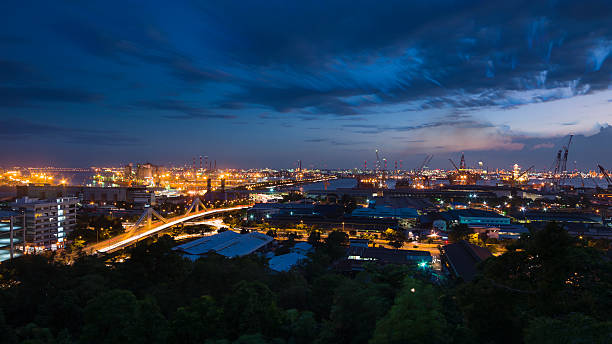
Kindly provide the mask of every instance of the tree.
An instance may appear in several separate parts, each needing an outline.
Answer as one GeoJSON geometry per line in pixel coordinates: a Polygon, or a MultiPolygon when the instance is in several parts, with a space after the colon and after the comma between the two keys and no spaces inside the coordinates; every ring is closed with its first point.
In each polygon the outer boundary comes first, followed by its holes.
{"type": "Polygon", "coordinates": [[[309,243],[314,246],[318,246],[321,240],[321,234],[319,231],[315,230],[311,232],[308,238],[308,243],[309,243]]]}
{"type": "Polygon", "coordinates": [[[261,333],[267,336],[273,337],[281,331],[282,315],[281,311],[276,304],[274,295],[266,285],[260,282],[244,281],[240,281],[233,289],[232,293],[228,294],[225,300],[224,307],[224,318],[227,323],[235,324],[232,335],[251,334],[261,333]]]}
{"type": "Polygon", "coordinates": [[[331,231],[325,240],[327,254],[334,259],[336,259],[344,256],[346,251],[344,246],[348,245],[349,239],[348,234],[344,232],[340,231],[331,231]]]}
{"type": "Polygon", "coordinates": [[[598,321],[592,318],[579,313],[573,313],[569,315],[558,319],[546,317],[539,317],[532,320],[525,331],[525,344],[559,344],[582,343],[609,343],[612,339],[612,321],[598,321]]]}
{"type": "Polygon", "coordinates": [[[190,305],[186,307],[179,307],[171,324],[171,333],[169,342],[174,343],[203,343],[206,339],[215,338],[222,338],[225,334],[224,328],[225,326],[222,320],[222,310],[210,296],[203,296],[192,301],[190,305]]]}
{"type": "Polygon", "coordinates": [[[438,294],[432,286],[409,277],[405,281],[402,290],[396,299],[394,304],[386,316],[377,323],[375,332],[369,343],[373,344],[428,343],[449,343],[452,339],[448,336],[446,321],[441,311],[438,294]]]}
{"type": "Polygon", "coordinates": [[[85,323],[81,335],[81,341],[87,343],[141,343],[145,344],[165,342],[166,321],[152,300],[144,300],[140,301],[129,291],[115,289],[101,295],[92,300],[85,309],[85,323]]]}
{"type": "Polygon", "coordinates": [[[383,317],[388,310],[392,302],[379,293],[377,289],[377,285],[371,283],[366,280],[347,280],[342,281],[339,287],[334,290],[334,299],[329,318],[329,320],[324,322],[322,327],[321,342],[326,343],[355,344],[362,343],[366,343],[371,336],[375,328],[376,322],[383,317]]]}
{"type": "Polygon", "coordinates": [[[390,245],[395,248],[398,249],[402,247],[406,240],[406,237],[403,231],[389,228],[384,233],[385,237],[389,242],[390,245]]]}
{"type": "Polygon", "coordinates": [[[467,224],[455,224],[455,225],[451,227],[449,232],[448,235],[449,241],[453,242],[457,242],[463,240],[467,240],[469,239],[469,235],[473,233],[473,231],[469,228],[467,224]]]}
{"type": "Polygon", "coordinates": [[[554,319],[575,313],[582,313],[598,321],[609,320],[612,302],[607,294],[612,286],[612,263],[603,259],[601,252],[583,245],[568,235],[566,231],[555,224],[550,224],[545,228],[524,239],[519,240],[517,247],[522,250],[509,251],[498,257],[492,257],[483,262],[481,266],[482,275],[471,283],[459,288],[457,298],[471,328],[482,342],[520,342],[525,328],[530,326],[551,328],[554,324],[547,320],[540,320],[530,325],[531,320],[537,318],[547,318],[554,319]],[[492,318],[491,313],[497,314],[492,318]]]}

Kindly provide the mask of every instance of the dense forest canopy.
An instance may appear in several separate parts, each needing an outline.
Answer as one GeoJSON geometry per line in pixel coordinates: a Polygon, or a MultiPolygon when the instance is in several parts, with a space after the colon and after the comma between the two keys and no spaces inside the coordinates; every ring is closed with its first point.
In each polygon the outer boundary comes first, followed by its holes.
{"type": "Polygon", "coordinates": [[[253,256],[231,259],[213,255],[194,261],[185,259],[171,249],[176,243],[169,237],[163,237],[153,243],[144,243],[132,249],[124,262],[114,262],[85,255],[68,266],[46,256],[27,256],[2,264],[0,271],[0,332],[4,343],[344,343],[602,343],[612,342],[612,270],[610,261],[601,252],[569,237],[566,232],[553,225],[520,241],[508,253],[486,260],[480,267],[481,274],[472,282],[449,281],[440,285],[432,284],[425,271],[404,266],[367,266],[366,270],[353,276],[336,273],[331,263],[342,255],[343,240],[322,240],[308,261],[290,272],[271,273],[264,258],[253,256]]]}

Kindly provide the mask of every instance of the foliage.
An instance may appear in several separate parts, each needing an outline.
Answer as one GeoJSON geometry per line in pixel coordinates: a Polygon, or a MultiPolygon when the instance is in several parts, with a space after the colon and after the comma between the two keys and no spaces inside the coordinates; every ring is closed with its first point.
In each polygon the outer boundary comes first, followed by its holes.
{"type": "Polygon", "coordinates": [[[448,235],[449,241],[454,242],[452,243],[457,242],[463,240],[467,240],[469,239],[469,235],[472,234],[472,230],[469,228],[467,224],[456,224],[450,228],[448,235]]]}
{"type": "Polygon", "coordinates": [[[195,261],[185,259],[172,249],[176,244],[171,237],[161,237],[156,242],[144,241],[125,254],[128,258],[122,263],[91,256],[81,256],[70,265],[59,264],[52,256],[25,256],[0,264],[0,329],[3,343],[276,343],[294,344],[317,343],[591,343],[611,342],[612,263],[585,241],[574,240],[556,225],[545,229],[513,242],[509,251],[498,257],[489,258],[479,266],[480,274],[471,282],[438,286],[409,266],[365,264],[364,270],[351,276],[334,272],[335,261],[344,255],[349,237],[344,232],[334,231],[322,240],[306,262],[290,272],[271,273],[264,258],[255,255],[231,259],[213,254],[195,261]]]}
{"type": "Polygon", "coordinates": [[[390,245],[395,248],[397,249],[401,248],[404,244],[406,240],[406,236],[403,231],[389,228],[384,233],[384,237],[388,240],[390,245]]]}

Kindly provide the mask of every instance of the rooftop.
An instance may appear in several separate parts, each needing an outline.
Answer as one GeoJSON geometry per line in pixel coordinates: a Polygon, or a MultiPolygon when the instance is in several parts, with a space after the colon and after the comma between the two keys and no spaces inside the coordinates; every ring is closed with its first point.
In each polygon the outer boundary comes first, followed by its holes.
{"type": "Polygon", "coordinates": [[[459,277],[466,281],[471,281],[477,273],[477,264],[486,259],[492,256],[492,255],[488,249],[463,241],[459,241],[461,242],[443,246],[444,254],[450,266],[451,272],[457,277],[459,277]]]}
{"type": "Polygon", "coordinates": [[[281,255],[272,257],[269,261],[269,266],[272,270],[280,272],[281,271],[288,271],[302,260],[306,258],[306,256],[302,254],[292,252],[285,254],[281,255]]]}
{"type": "Polygon", "coordinates": [[[212,252],[231,258],[238,257],[250,254],[269,243],[273,240],[273,238],[257,232],[242,234],[232,231],[225,231],[220,233],[194,240],[176,247],[173,249],[182,252],[194,259],[206,254],[212,252]]]}

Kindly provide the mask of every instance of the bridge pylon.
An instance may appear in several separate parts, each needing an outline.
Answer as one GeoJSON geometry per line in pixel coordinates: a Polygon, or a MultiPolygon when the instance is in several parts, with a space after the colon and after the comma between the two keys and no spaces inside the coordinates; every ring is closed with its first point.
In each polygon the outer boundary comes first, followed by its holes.
{"type": "Polygon", "coordinates": [[[201,210],[205,210],[207,209],[202,202],[199,197],[195,197],[192,202],[185,215],[187,215],[193,211],[198,212],[200,211],[200,207],[203,209],[201,210]]]}
{"type": "Polygon", "coordinates": [[[160,220],[165,223],[169,221],[166,219],[151,207],[147,207],[136,223],[129,228],[129,231],[133,231],[141,225],[142,225],[145,220],[146,224],[149,228],[151,226],[152,218],[154,217],[160,220]]]}

